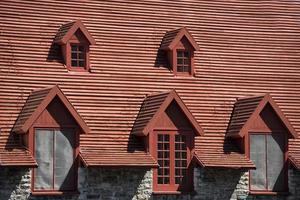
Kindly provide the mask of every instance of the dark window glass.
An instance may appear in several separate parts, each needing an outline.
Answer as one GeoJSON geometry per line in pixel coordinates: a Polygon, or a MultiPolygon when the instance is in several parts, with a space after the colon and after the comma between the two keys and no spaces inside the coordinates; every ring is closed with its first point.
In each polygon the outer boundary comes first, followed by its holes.
{"type": "Polygon", "coordinates": [[[86,61],[86,52],[84,46],[77,44],[72,44],[71,47],[71,63],[72,67],[85,67],[86,61]]]}
{"type": "Polygon", "coordinates": [[[177,72],[189,72],[190,74],[191,70],[191,60],[190,55],[188,51],[183,51],[179,50],[178,52],[177,50],[177,72]]]}
{"type": "Polygon", "coordinates": [[[168,184],[170,183],[169,178],[170,174],[169,161],[170,156],[169,141],[169,135],[161,134],[159,134],[157,144],[158,144],[157,155],[158,162],[160,166],[159,165],[158,174],[158,184],[168,184]]]}
{"type": "Polygon", "coordinates": [[[184,177],[186,177],[186,174],[185,174],[187,166],[187,159],[186,154],[187,156],[187,150],[185,142],[185,136],[183,135],[175,135],[175,184],[179,184],[182,182],[184,177]]]}

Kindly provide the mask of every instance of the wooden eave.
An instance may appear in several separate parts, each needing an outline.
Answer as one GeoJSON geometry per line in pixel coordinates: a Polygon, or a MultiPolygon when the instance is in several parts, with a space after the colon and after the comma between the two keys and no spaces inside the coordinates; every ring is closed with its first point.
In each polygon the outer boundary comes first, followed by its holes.
{"type": "MultiPolygon", "coordinates": [[[[96,42],[92,36],[84,25],[81,20],[76,20],[78,21],[72,22],[70,28],[69,26],[67,30],[64,30],[64,33],[60,33],[63,35],[61,37],[55,40],[55,43],[62,44],[66,44],[75,33],[78,30],[80,30],[90,44],[91,45],[97,44],[96,43],[96,42]]],[[[63,29],[63,26],[62,26],[60,30],[63,29]]],[[[60,34],[59,32],[58,34],[60,34]]]]}
{"type": "MultiPolygon", "coordinates": [[[[297,132],[296,131],[291,124],[284,114],[272,98],[270,94],[266,93],[268,94],[265,94],[255,109],[247,120],[239,131],[235,134],[227,134],[228,137],[239,138],[241,138],[245,136],[248,131],[250,127],[253,122],[261,112],[268,103],[269,103],[271,107],[272,107],[276,114],[280,119],[285,127],[286,127],[290,134],[293,138],[297,138],[298,136],[297,132]]],[[[247,98],[244,98],[244,100],[247,99],[256,98],[258,97],[251,97],[247,98]]]]}
{"type": "Polygon", "coordinates": [[[135,135],[142,136],[147,136],[155,127],[155,125],[160,116],[167,108],[171,103],[174,100],[183,112],[188,120],[191,124],[193,127],[195,131],[195,135],[204,135],[204,131],[203,130],[197,121],[184,103],[175,90],[171,90],[161,103],[159,107],[155,112],[155,113],[147,123],[143,129],[142,128],[142,133],[141,135],[137,134],[135,135]]]}
{"type": "MultiPolygon", "coordinates": [[[[26,133],[40,115],[47,107],[55,97],[58,97],[69,112],[75,120],[81,129],[83,133],[89,133],[90,131],[89,127],[81,117],[74,107],[72,105],[64,94],[56,84],[54,87],[40,90],[40,91],[45,90],[46,90],[47,94],[43,98],[39,104],[26,120],[16,127],[13,128],[13,132],[20,133],[22,134],[26,133]]],[[[23,109],[20,114],[21,115],[24,110],[25,109],[23,109]]],[[[23,108],[27,105],[25,103],[25,105],[23,108]]],[[[15,124],[18,124],[18,120],[17,123],[15,124]]]]}
{"type": "MultiPolygon", "coordinates": [[[[197,43],[194,39],[192,35],[191,35],[186,27],[182,27],[184,28],[177,29],[169,32],[176,32],[178,33],[173,35],[175,36],[172,38],[167,39],[170,40],[167,45],[162,45],[164,46],[160,48],[163,50],[173,50],[184,36],[185,36],[190,44],[194,49],[195,51],[199,50],[199,47],[197,43]]],[[[165,37],[165,39],[167,35],[169,33],[167,32],[165,37]]],[[[164,43],[164,41],[161,42],[164,43]]]]}

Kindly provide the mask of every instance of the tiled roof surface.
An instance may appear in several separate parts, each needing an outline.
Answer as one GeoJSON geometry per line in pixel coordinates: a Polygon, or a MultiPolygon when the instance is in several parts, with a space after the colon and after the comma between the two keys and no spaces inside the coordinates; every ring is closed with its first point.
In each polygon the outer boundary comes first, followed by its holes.
{"type": "Polygon", "coordinates": [[[49,93],[52,88],[50,87],[39,90],[36,90],[32,92],[29,96],[27,101],[19,115],[13,128],[13,131],[20,130],[24,124],[32,115],[36,110],[41,103],[49,93]]]}
{"type": "Polygon", "coordinates": [[[144,128],[145,128],[151,119],[152,119],[159,109],[168,96],[170,92],[171,91],[167,92],[164,92],[152,95],[147,96],[142,104],[141,108],[133,126],[132,134],[138,135],[142,133],[144,128]]]}
{"type": "Polygon", "coordinates": [[[36,167],[37,165],[36,161],[33,157],[31,153],[27,150],[20,148],[16,148],[12,149],[8,149],[0,151],[0,165],[1,167],[8,166],[17,166],[36,167]]]}
{"type": "Polygon", "coordinates": [[[182,109],[181,110],[183,114],[182,118],[186,118],[190,123],[195,132],[196,135],[203,135],[203,131],[201,127],[194,117],[187,108],[178,95],[175,90],[172,90],[168,92],[163,92],[158,94],[154,94],[147,96],[142,104],[141,108],[134,123],[131,133],[138,136],[145,136],[155,128],[155,124],[159,117],[167,108],[174,101],[178,105],[178,109],[182,109]]]}
{"type": "Polygon", "coordinates": [[[54,42],[58,42],[62,40],[63,38],[74,24],[76,23],[76,21],[72,21],[62,25],[59,29],[54,39],[54,42]]]}
{"type": "Polygon", "coordinates": [[[238,169],[241,168],[255,168],[255,166],[253,162],[249,160],[246,156],[236,152],[232,152],[227,154],[221,153],[223,152],[219,153],[196,152],[196,156],[195,156],[201,167],[211,167],[230,168],[238,169]]]}
{"type": "Polygon", "coordinates": [[[233,135],[238,135],[240,131],[245,124],[249,119],[256,109],[261,101],[264,97],[264,95],[262,95],[260,96],[250,97],[246,98],[238,99],[234,106],[232,113],[231,119],[229,125],[227,133],[227,137],[229,135],[235,136],[233,135]]]}
{"type": "Polygon", "coordinates": [[[146,94],[169,90],[174,88],[203,129],[205,134],[196,140],[196,151],[220,155],[224,154],[224,139],[234,104],[237,98],[265,93],[269,93],[299,134],[300,128],[300,58],[299,54],[300,44],[300,30],[299,21],[300,5],[298,1],[255,1],[245,0],[229,1],[225,0],[209,1],[178,1],[173,4],[166,0],[158,1],[122,1],[118,0],[98,2],[66,1],[49,1],[45,0],[33,3],[29,1],[1,1],[0,60],[0,126],[1,130],[0,147],[2,151],[9,146],[13,147],[18,144],[11,136],[11,131],[31,91],[58,84],[64,93],[91,129],[90,134],[81,135],[81,148],[90,148],[101,147],[126,153],[130,138],[130,133],[146,94]],[[91,73],[69,72],[63,64],[59,46],[52,43],[60,25],[78,18],[79,17],[98,43],[90,48],[91,73]],[[157,53],[165,32],[186,26],[201,49],[195,52],[195,77],[175,77],[169,69],[160,64],[160,58],[157,53]],[[22,13],[22,17],[16,17],[15,13],[22,13]]]}
{"type": "Polygon", "coordinates": [[[96,149],[92,148],[94,149],[82,149],[80,154],[81,154],[82,159],[85,166],[90,167],[98,166],[105,167],[120,166],[145,167],[156,167],[159,165],[158,164],[153,157],[149,154],[142,150],[136,151],[119,151],[108,149],[96,149]]]}

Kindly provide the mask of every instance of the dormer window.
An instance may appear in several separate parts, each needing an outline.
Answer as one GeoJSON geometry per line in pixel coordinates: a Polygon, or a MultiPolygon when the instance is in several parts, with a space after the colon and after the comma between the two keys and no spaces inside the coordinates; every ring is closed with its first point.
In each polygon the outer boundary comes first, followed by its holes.
{"type": "Polygon", "coordinates": [[[84,68],[86,65],[86,49],[84,45],[78,44],[71,44],[71,67],[73,67],[84,68]]]}
{"type": "Polygon", "coordinates": [[[251,194],[267,194],[265,195],[283,194],[288,193],[288,139],[294,138],[298,137],[297,133],[284,114],[269,94],[265,94],[267,95],[248,97],[239,99],[235,104],[228,129],[227,136],[232,138],[241,148],[246,155],[255,165],[255,169],[251,169],[249,173],[249,190],[251,194]]]}
{"type": "Polygon", "coordinates": [[[69,71],[90,71],[89,52],[89,46],[96,43],[95,41],[89,33],[88,31],[80,20],[65,24],[59,30],[54,41],[56,43],[61,45],[64,61],[66,66],[69,71]]]}
{"type": "Polygon", "coordinates": [[[198,50],[199,48],[196,42],[186,28],[184,26],[184,28],[173,30],[166,33],[162,41],[160,49],[166,51],[166,55],[167,55],[171,70],[172,70],[175,75],[180,76],[193,76],[194,74],[194,51],[198,50]]]}
{"type": "Polygon", "coordinates": [[[190,75],[191,69],[191,60],[190,53],[189,51],[181,50],[177,50],[177,72],[180,73],[189,73],[190,75]]]}

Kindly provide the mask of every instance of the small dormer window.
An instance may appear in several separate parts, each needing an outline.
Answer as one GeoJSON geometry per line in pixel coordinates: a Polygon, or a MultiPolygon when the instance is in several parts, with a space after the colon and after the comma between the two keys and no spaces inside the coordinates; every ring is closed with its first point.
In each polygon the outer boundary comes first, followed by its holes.
{"type": "Polygon", "coordinates": [[[71,44],[71,67],[73,67],[84,68],[86,65],[86,50],[85,46],[78,44],[71,44]]]}
{"type": "Polygon", "coordinates": [[[190,73],[191,71],[191,60],[190,53],[189,51],[181,50],[177,50],[177,72],[180,73],[190,73]]]}
{"type": "Polygon", "coordinates": [[[95,43],[95,41],[89,33],[88,31],[80,20],[65,24],[59,30],[56,36],[54,41],[61,46],[65,65],[69,71],[90,71],[89,52],[89,46],[95,43]]]}
{"type": "Polygon", "coordinates": [[[199,48],[196,42],[186,28],[184,26],[184,28],[172,30],[173,31],[168,31],[165,35],[162,41],[160,49],[166,51],[170,67],[174,74],[174,75],[181,76],[193,76],[194,74],[195,69],[194,64],[194,51],[198,50],[199,48]]]}

